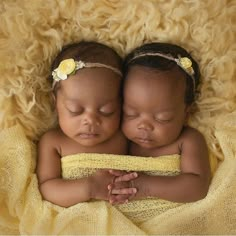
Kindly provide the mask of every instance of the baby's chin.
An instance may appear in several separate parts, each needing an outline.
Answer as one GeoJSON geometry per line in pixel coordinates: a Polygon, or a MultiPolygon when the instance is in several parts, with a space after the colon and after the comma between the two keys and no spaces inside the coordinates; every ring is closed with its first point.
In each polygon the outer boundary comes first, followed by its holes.
{"type": "Polygon", "coordinates": [[[82,135],[78,136],[74,139],[79,145],[90,148],[95,147],[103,143],[104,143],[110,139],[110,137],[106,137],[101,135],[102,134],[99,134],[95,135],[82,135]]]}
{"type": "Polygon", "coordinates": [[[88,137],[90,136],[80,136],[82,137],[77,137],[76,136],[75,141],[82,146],[88,147],[92,147],[98,145],[104,141],[100,138],[102,137],[96,136],[91,137],[93,136],[88,137]]]}
{"type": "Polygon", "coordinates": [[[153,140],[137,139],[131,141],[135,142],[134,143],[140,147],[147,149],[151,149],[159,147],[158,146],[153,140]]]}

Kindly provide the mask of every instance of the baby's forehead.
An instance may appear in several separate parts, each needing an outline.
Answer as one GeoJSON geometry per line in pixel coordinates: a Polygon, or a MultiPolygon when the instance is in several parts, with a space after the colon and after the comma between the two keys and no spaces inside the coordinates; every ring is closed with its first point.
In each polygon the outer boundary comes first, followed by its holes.
{"type": "Polygon", "coordinates": [[[185,79],[186,75],[178,66],[175,66],[168,69],[162,69],[151,67],[144,66],[140,65],[136,65],[131,67],[127,75],[128,78],[135,76],[142,77],[148,77],[152,76],[156,77],[160,77],[160,74],[162,77],[171,78],[180,78],[185,79]]]}
{"type": "Polygon", "coordinates": [[[172,104],[177,105],[184,102],[186,86],[184,75],[178,72],[176,73],[172,73],[165,71],[164,72],[160,71],[156,71],[146,69],[142,70],[136,70],[132,72],[128,77],[125,84],[124,95],[125,102],[134,103],[138,101],[139,104],[144,103],[147,105],[152,104],[165,107],[166,105],[169,106],[172,104]]]}
{"type": "Polygon", "coordinates": [[[135,67],[137,68],[132,69],[127,76],[125,84],[125,88],[132,89],[138,89],[143,90],[147,89],[152,90],[157,90],[168,89],[168,91],[173,90],[175,91],[179,89],[183,91],[184,92],[185,91],[186,83],[186,78],[185,74],[178,70],[172,70],[164,71],[145,67],[139,67],[141,68],[135,67]]]}
{"type": "Polygon", "coordinates": [[[110,103],[115,103],[120,100],[119,95],[119,94],[115,92],[111,92],[103,90],[102,92],[95,89],[89,90],[85,89],[77,89],[75,85],[72,89],[68,89],[68,87],[62,85],[59,91],[58,92],[58,96],[59,100],[66,104],[78,105],[93,104],[99,106],[101,106],[110,103]]]}

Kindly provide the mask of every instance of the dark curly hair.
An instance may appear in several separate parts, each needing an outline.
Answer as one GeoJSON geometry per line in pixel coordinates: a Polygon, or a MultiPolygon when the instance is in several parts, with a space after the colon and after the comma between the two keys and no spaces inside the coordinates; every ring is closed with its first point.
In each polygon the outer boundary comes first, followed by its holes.
{"type": "Polygon", "coordinates": [[[193,103],[195,99],[196,89],[198,87],[200,79],[200,72],[199,67],[197,63],[186,50],[181,47],[177,45],[166,43],[159,43],[155,42],[153,43],[145,44],[135,49],[126,56],[123,66],[124,76],[126,76],[131,68],[138,65],[153,68],[162,71],[170,70],[175,67],[179,69],[185,75],[186,80],[185,104],[189,105],[193,103]],[[140,57],[135,58],[138,54],[143,54],[145,53],[160,53],[165,55],[169,55],[175,58],[182,57],[188,57],[192,62],[192,67],[194,71],[193,78],[188,74],[179,66],[178,66],[176,62],[159,56],[153,56],[147,55],[140,57]]]}
{"type": "MultiPolygon", "coordinates": [[[[75,60],[76,61],[82,60],[84,62],[96,63],[100,63],[108,65],[113,67],[116,68],[121,71],[122,69],[122,59],[114,49],[103,44],[97,42],[89,41],[81,41],[81,42],[65,45],[56,57],[53,62],[51,67],[51,71],[52,71],[57,68],[62,60],[71,58],[75,60]]],[[[50,75],[49,79],[51,83],[53,83],[53,79],[51,75],[50,75]]]]}

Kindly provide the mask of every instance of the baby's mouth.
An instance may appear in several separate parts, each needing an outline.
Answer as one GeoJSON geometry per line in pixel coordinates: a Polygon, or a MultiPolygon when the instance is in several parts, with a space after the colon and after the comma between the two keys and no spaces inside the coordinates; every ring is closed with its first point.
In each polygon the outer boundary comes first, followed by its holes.
{"type": "Polygon", "coordinates": [[[79,137],[85,139],[90,139],[98,137],[99,134],[95,133],[81,133],[80,132],[79,137]]]}
{"type": "Polygon", "coordinates": [[[148,138],[144,137],[146,138],[142,137],[136,137],[135,139],[137,142],[147,144],[152,142],[152,140],[151,139],[147,137],[148,138]]]}

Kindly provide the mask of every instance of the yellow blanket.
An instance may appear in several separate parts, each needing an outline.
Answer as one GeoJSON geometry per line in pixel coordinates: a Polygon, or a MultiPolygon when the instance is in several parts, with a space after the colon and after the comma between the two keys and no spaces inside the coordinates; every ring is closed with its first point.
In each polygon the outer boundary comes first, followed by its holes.
{"type": "MultiPolygon", "coordinates": [[[[179,156],[177,155],[158,157],[160,158],[149,158],[141,157],[125,156],[102,154],[96,154],[82,153],[84,154],[70,155],[72,156],[63,157],[62,162],[62,170],[63,178],[68,179],[74,179],[82,177],[86,177],[92,174],[98,169],[105,169],[109,168],[114,169],[131,171],[143,171],[150,175],[177,175],[179,172],[179,156]]],[[[162,200],[158,199],[148,199],[146,200],[132,201],[126,204],[115,206],[121,212],[130,220],[138,225],[142,222],[144,222],[153,217],[169,209],[176,207],[180,204],[162,200]]]]}
{"type": "MultiPolygon", "coordinates": [[[[66,209],[42,200],[38,190],[37,179],[33,171],[34,170],[35,146],[25,137],[23,129],[19,126],[4,130],[0,134],[1,166],[0,224],[0,233],[5,234],[117,234],[173,234],[218,234],[235,233],[236,211],[236,159],[229,155],[220,165],[216,172],[206,198],[194,203],[182,204],[156,199],[150,199],[135,201],[115,207],[106,202],[100,201],[81,203],[66,209]]],[[[156,158],[149,158],[95,154],[78,154],[62,158],[62,169],[64,178],[77,178],[88,175],[99,168],[109,168],[129,170],[139,170],[146,171],[150,174],[174,175],[179,173],[179,156],[175,155],[156,158]]],[[[235,144],[231,144],[231,151],[235,151],[235,144]]],[[[223,140],[228,137],[221,133],[223,140]]],[[[225,146],[228,143],[224,141],[225,146]]]]}

